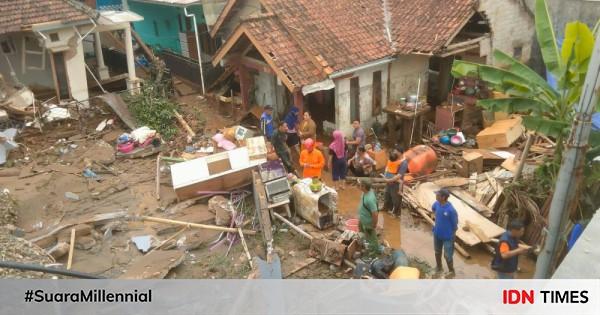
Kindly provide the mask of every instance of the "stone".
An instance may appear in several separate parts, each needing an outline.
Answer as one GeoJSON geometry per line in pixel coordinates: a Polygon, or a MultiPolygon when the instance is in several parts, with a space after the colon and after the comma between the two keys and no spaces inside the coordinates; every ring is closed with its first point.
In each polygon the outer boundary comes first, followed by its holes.
{"type": "Polygon", "coordinates": [[[73,201],[79,201],[80,199],[79,195],[76,194],[72,192],[65,192],[65,198],[66,198],[73,201]]]}
{"type": "Polygon", "coordinates": [[[97,243],[95,239],[93,237],[89,236],[81,236],[83,237],[76,238],[75,244],[75,248],[82,250],[88,250],[94,247],[97,243]]]}

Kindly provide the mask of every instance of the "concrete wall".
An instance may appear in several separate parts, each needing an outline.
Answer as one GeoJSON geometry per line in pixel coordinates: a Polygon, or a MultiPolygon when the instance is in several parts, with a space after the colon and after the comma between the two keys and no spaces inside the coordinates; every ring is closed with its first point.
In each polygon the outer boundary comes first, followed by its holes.
{"type": "MultiPolygon", "coordinates": [[[[183,8],[141,2],[129,0],[129,9],[134,12],[144,17],[143,21],[133,23],[134,29],[142,38],[146,44],[152,46],[156,49],[168,49],[176,53],[182,54],[179,36],[180,31],[186,28],[185,16],[183,8]]],[[[202,6],[195,5],[188,8],[188,13],[196,14],[196,19],[198,24],[204,23],[204,14],[202,10],[202,6]]],[[[195,31],[192,25],[191,33],[195,31]]]]}
{"type": "MultiPolygon", "coordinates": [[[[485,13],[492,29],[491,46],[492,50],[497,49],[502,51],[514,57],[515,48],[521,47],[521,53],[520,60],[527,63],[530,59],[532,54],[532,45],[535,34],[535,28],[533,16],[529,12],[527,7],[523,4],[521,0],[480,0],[479,11],[485,13]]],[[[493,57],[491,53],[487,57],[487,62],[493,65],[493,57]]]]}
{"type": "Polygon", "coordinates": [[[272,74],[267,73],[263,72],[259,72],[254,78],[255,88],[255,102],[260,105],[263,106],[269,105],[273,106],[276,112],[281,112],[285,110],[283,109],[277,101],[276,84],[276,77],[272,74]]]}
{"type": "MultiPolygon", "coordinates": [[[[365,128],[370,128],[376,118],[372,114],[372,94],[373,72],[378,71],[382,71],[382,108],[386,106],[388,102],[387,95],[389,73],[388,75],[388,64],[382,65],[355,72],[353,77],[358,77],[360,90],[359,95],[361,124],[365,128]]],[[[341,130],[349,137],[352,133],[350,99],[350,83],[351,77],[339,80],[335,80],[335,89],[336,127],[341,130]]],[[[381,122],[385,122],[385,114],[381,114],[376,117],[381,122]]]]}
{"type": "Polygon", "coordinates": [[[11,72],[11,65],[19,81],[28,86],[36,87],[42,89],[54,89],[54,83],[52,75],[50,60],[50,54],[46,50],[44,57],[44,67],[41,69],[33,69],[29,67],[41,65],[42,61],[42,56],[27,55],[26,60],[25,67],[23,67],[23,46],[26,35],[34,41],[32,41],[38,49],[42,49],[39,45],[38,39],[34,33],[14,33],[9,34],[0,35],[0,40],[9,40],[15,48],[15,52],[5,55],[0,50],[0,72],[6,80],[12,81],[11,72]]]}
{"type": "Polygon", "coordinates": [[[427,76],[429,65],[429,56],[411,55],[402,55],[392,62],[390,76],[390,102],[398,101],[403,97],[417,94],[418,79],[421,78],[420,96],[424,96],[427,95],[428,78],[427,76]]]}
{"type": "MultiPolygon", "coordinates": [[[[600,18],[600,1],[588,0],[546,0],[552,17],[554,29],[558,37],[560,38],[564,37],[564,30],[566,23],[578,20],[587,24],[592,28],[600,18]]],[[[524,0],[531,11],[535,11],[535,0],[524,0]]]]}

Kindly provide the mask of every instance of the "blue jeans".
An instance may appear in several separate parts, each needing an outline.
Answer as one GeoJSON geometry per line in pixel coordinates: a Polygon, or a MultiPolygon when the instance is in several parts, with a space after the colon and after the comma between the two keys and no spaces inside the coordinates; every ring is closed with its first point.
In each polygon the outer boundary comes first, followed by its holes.
{"type": "Polygon", "coordinates": [[[515,279],[515,273],[513,272],[514,273],[497,272],[497,278],[500,279],[515,279]]]}
{"type": "Polygon", "coordinates": [[[454,240],[453,238],[449,240],[442,240],[438,238],[434,235],[433,240],[434,238],[434,250],[436,254],[441,254],[443,249],[444,258],[445,258],[447,263],[452,263],[453,261],[454,244],[454,240]]]}

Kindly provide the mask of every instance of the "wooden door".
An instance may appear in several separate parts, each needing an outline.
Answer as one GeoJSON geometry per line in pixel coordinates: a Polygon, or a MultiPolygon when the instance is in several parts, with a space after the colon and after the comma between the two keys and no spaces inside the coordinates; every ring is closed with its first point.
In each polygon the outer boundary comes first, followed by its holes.
{"type": "Polygon", "coordinates": [[[51,64],[56,93],[58,100],[70,98],[70,93],[68,83],[68,76],[66,71],[66,67],[64,57],[64,52],[59,52],[55,53],[51,53],[51,64]]]}
{"type": "Polygon", "coordinates": [[[356,121],[360,121],[360,95],[359,78],[355,77],[350,79],[350,118],[350,122],[356,121]]]}

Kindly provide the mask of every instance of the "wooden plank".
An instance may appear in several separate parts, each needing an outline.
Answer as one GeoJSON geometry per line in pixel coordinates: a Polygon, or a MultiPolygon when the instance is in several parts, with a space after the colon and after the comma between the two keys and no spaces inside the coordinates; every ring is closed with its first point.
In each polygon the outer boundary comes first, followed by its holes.
{"type": "Polygon", "coordinates": [[[486,128],[477,134],[476,138],[479,148],[485,149],[486,148],[509,148],[524,132],[524,128],[521,123],[522,119],[519,117],[516,118],[497,121],[490,127],[486,128]]]}
{"type": "MultiPolygon", "coordinates": [[[[211,230],[236,233],[237,229],[236,228],[220,227],[222,226],[210,225],[193,223],[174,220],[147,216],[141,216],[140,219],[144,221],[148,221],[153,222],[171,224],[185,226],[192,228],[197,228],[211,230]]],[[[257,231],[249,230],[241,230],[246,234],[251,235],[255,235],[257,231]]]]}
{"type": "Polygon", "coordinates": [[[291,270],[283,275],[283,278],[287,278],[298,272],[303,269],[311,265],[319,260],[315,258],[310,257],[306,259],[299,264],[298,264],[291,270]]]}
{"type": "Polygon", "coordinates": [[[466,223],[466,227],[471,231],[484,243],[488,243],[490,242],[490,238],[483,232],[479,226],[467,220],[466,223]]]}
{"type": "Polygon", "coordinates": [[[478,201],[474,197],[467,193],[463,190],[459,189],[450,189],[450,193],[486,217],[490,217],[493,213],[493,210],[488,207],[487,205],[483,204],[478,201]]]}
{"type": "MultiPolygon", "coordinates": [[[[456,236],[469,246],[472,246],[481,243],[480,239],[473,233],[463,229],[466,225],[467,220],[476,224],[480,227],[487,237],[492,238],[496,237],[502,234],[505,230],[487,219],[462,201],[454,196],[449,196],[449,202],[451,202],[458,214],[458,223],[459,227],[456,236]]],[[[435,192],[441,188],[433,183],[423,183],[417,187],[415,194],[420,205],[424,208],[430,211],[431,206],[435,201],[435,192]]]]}
{"type": "Polygon", "coordinates": [[[75,228],[72,228],[71,231],[70,241],[68,258],[67,265],[67,270],[70,270],[71,268],[73,259],[74,251],[75,240],[76,230],[75,228]]]}
{"type": "Polygon", "coordinates": [[[441,187],[455,187],[464,186],[469,184],[469,180],[468,178],[460,177],[451,177],[449,178],[444,178],[433,181],[435,184],[441,187]]]}

